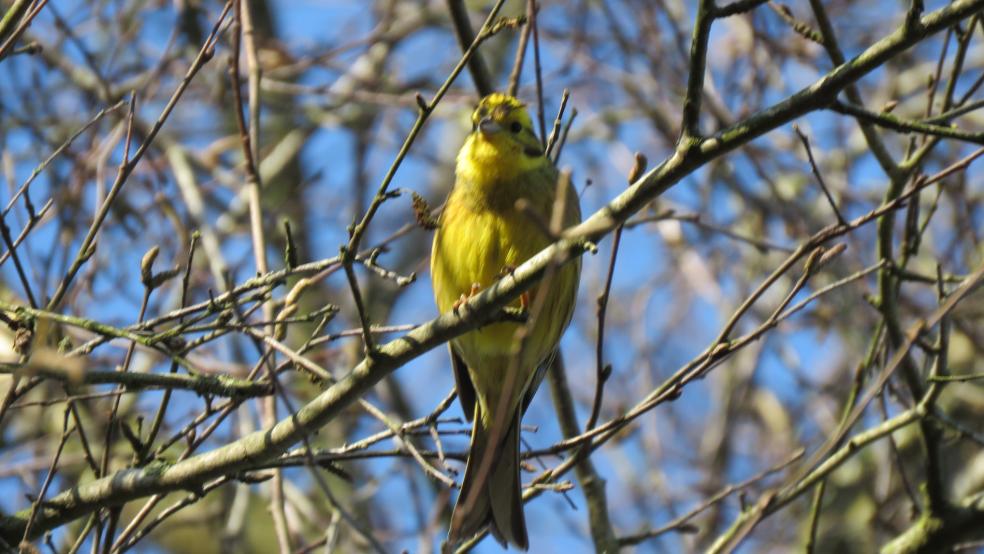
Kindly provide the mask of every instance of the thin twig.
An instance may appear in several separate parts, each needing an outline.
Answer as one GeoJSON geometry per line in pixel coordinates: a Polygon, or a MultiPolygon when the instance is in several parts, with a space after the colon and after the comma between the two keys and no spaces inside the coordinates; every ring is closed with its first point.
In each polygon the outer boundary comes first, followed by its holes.
{"type": "Polygon", "coordinates": [[[22,544],[27,543],[33,523],[38,512],[38,508],[42,505],[55,473],[57,470],[63,449],[74,428],[69,428],[69,419],[70,407],[65,408],[63,418],[62,433],[44,481],[37,498],[32,504],[30,516],[25,527],[22,544]]]}
{"type": "Polygon", "coordinates": [[[840,212],[834,199],[830,192],[815,160],[809,142],[808,138],[798,125],[793,125],[793,129],[799,137],[807,154],[811,169],[819,185],[836,217],[839,224],[844,225],[846,221],[840,212]]]}
{"type": "Polygon", "coordinates": [[[212,58],[220,27],[231,7],[234,0],[228,0],[201,49],[143,141],[130,159],[129,150],[132,127],[133,98],[131,101],[131,114],[127,128],[124,162],[119,166],[115,180],[81,243],[74,260],[53,294],[46,307],[50,310],[56,309],[61,303],[72,281],[85,262],[93,255],[96,237],[113,203],[139,162],[147,151],[192,80],[206,63],[212,58]]]}
{"type": "Polygon", "coordinates": [[[526,23],[523,28],[517,47],[513,64],[509,77],[507,91],[509,95],[516,96],[520,85],[522,71],[532,28],[530,22],[533,16],[533,12],[536,8],[533,0],[527,0],[526,7],[526,23]]]}

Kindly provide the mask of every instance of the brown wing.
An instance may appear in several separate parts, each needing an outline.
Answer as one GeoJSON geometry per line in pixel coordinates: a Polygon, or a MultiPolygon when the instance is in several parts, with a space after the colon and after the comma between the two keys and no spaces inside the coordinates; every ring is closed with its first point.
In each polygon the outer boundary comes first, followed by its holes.
{"type": "Polygon", "coordinates": [[[526,390],[522,402],[522,413],[524,415],[551,365],[558,352],[555,349],[549,356],[540,363],[530,381],[529,385],[526,390]]]}
{"type": "Polygon", "coordinates": [[[471,422],[474,416],[474,412],[476,399],[476,393],[468,372],[468,369],[464,361],[455,351],[453,347],[449,343],[449,352],[456,385],[456,391],[467,421],[471,422]]]}

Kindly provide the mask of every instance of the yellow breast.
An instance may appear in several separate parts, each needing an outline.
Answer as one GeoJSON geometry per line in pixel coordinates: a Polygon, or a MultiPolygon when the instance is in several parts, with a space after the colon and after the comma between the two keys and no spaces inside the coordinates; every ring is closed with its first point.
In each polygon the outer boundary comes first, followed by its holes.
{"type": "MultiPolygon", "coordinates": [[[[549,220],[555,194],[556,172],[550,167],[522,175],[514,180],[486,186],[477,186],[459,177],[445,207],[434,241],[431,266],[435,297],[440,311],[447,311],[476,284],[483,289],[499,279],[508,269],[517,267],[551,243],[529,215],[515,209],[515,200],[525,198],[544,221],[549,220]]],[[[543,293],[548,295],[544,303],[543,316],[533,323],[533,340],[526,357],[529,364],[536,364],[553,349],[569,320],[579,273],[579,264],[570,264],[562,269],[543,293]]],[[[454,343],[468,365],[474,366],[494,356],[499,357],[509,355],[518,325],[513,323],[499,323],[483,327],[456,339],[454,343]]],[[[568,225],[579,219],[575,198],[566,218],[568,225]]],[[[532,305],[541,292],[538,287],[531,290],[532,305]]]]}

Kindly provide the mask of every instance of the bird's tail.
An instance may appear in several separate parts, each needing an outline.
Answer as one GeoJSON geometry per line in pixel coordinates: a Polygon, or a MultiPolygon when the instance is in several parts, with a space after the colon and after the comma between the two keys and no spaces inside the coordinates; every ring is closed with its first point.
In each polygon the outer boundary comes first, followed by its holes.
{"type": "Polygon", "coordinates": [[[510,543],[523,550],[528,549],[528,538],[523,507],[519,462],[520,436],[520,410],[510,420],[502,423],[507,426],[504,436],[500,435],[497,445],[492,444],[492,429],[496,423],[493,417],[481,418],[480,405],[476,403],[470,450],[460,492],[453,511],[448,541],[454,543],[471,537],[487,524],[492,535],[502,544],[510,543]]]}

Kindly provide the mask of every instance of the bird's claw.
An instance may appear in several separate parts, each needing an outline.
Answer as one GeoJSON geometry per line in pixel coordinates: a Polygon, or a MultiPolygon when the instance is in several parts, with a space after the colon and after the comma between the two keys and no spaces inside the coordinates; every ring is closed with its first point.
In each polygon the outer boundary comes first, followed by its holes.
{"type": "Polygon", "coordinates": [[[456,300],[452,307],[452,311],[457,315],[460,307],[466,303],[469,299],[479,292],[480,288],[481,288],[480,284],[476,282],[477,283],[472,283],[471,287],[468,293],[462,293],[457,301],[456,300]]]}

